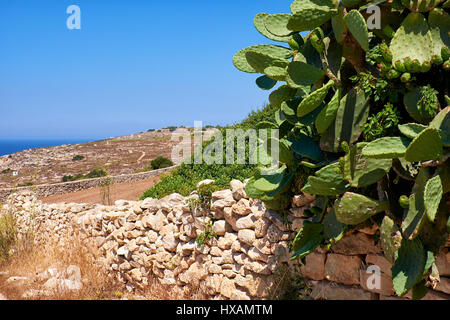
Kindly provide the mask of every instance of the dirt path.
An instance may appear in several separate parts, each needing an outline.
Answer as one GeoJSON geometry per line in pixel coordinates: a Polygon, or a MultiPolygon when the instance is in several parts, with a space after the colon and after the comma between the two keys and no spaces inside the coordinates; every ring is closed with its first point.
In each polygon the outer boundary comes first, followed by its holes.
{"type": "MultiPolygon", "coordinates": [[[[159,181],[159,177],[154,177],[136,182],[131,182],[116,184],[110,186],[110,191],[112,202],[119,200],[124,200],[137,201],[144,191],[145,191],[151,187],[159,181]]],[[[63,202],[70,203],[68,202],[83,203],[102,204],[101,193],[101,188],[92,188],[62,195],[56,195],[39,199],[45,203],[58,203],[63,202]]]]}

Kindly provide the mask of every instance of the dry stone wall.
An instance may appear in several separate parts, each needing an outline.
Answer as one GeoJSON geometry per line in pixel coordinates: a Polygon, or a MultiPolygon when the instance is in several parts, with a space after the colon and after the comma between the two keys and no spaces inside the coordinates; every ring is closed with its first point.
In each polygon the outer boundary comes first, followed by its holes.
{"type": "MultiPolygon", "coordinates": [[[[303,194],[293,198],[291,213],[286,220],[280,214],[266,209],[260,201],[247,198],[242,181],[233,180],[229,190],[218,191],[212,194],[211,208],[207,210],[195,209],[190,203],[199,196],[195,193],[186,198],[176,193],[159,200],[151,199],[135,202],[121,200],[110,206],[68,203],[46,205],[37,200],[34,194],[27,191],[9,196],[3,211],[15,212],[18,219],[21,235],[33,230],[37,245],[45,246],[55,242],[61,246],[70,246],[75,238],[80,239],[99,264],[107,268],[112,276],[122,283],[131,291],[145,288],[151,278],[157,278],[161,284],[176,287],[188,294],[194,288],[199,288],[211,299],[262,299],[279,297],[283,288],[280,284],[280,273],[290,270],[293,276],[303,276],[312,290],[311,297],[318,299],[398,299],[393,293],[389,262],[384,258],[379,244],[375,245],[373,236],[378,229],[363,229],[350,233],[327,253],[321,248],[306,258],[306,265],[300,267],[300,274],[295,274],[296,269],[290,259],[289,244],[306,219],[302,213],[312,205],[314,198],[303,194]],[[367,284],[370,274],[366,271],[370,265],[377,265],[381,271],[381,288],[373,289],[367,284]],[[202,246],[195,241],[200,235],[214,233],[202,246]]],[[[450,299],[450,254],[447,247],[436,261],[442,279],[438,286],[427,294],[426,299],[450,299]]]]}
{"type": "MultiPolygon", "coordinates": [[[[54,195],[60,195],[87,189],[98,187],[100,182],[104,181],[104,178],[94,178],[90,179],[86,179],[75,181],[51,184],[40,185],[28,187],[23,187],[0,189],[0,203],[6,201],[7,197],[12,194],[28,190],[32,190],[36,194],[38,198],[48,197],[54,195]]],[[[172,166],[172,167],[150,171],[141,173],[120,175],[121,176],[113,176],[109,177],[112,184],[129,182],[138,181],[153,177],[157,177],[163,173],[170,171],[178,166],[172,166]]]]}

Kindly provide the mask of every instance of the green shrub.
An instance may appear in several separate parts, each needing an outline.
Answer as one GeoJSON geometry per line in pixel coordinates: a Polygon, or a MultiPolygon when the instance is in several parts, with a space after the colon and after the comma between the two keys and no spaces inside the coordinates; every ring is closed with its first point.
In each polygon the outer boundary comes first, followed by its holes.
{"type": "Polygon", "coordinates": [[[86,157],[79,155],[77,155],[73,157],[72,160],[73,161],[79,161],[84,159],[86,157]]]}
{"type": "Polygon", "coordinates": [[[151,168],[154,170],[161,169],[173,166],[174,165],[172,161],[171,160],[161,156],[160,156],[155,159],[151,161],[151,168]]]}
{"type": "MultiPolygon", "coordinates": [[[[196,185],[201,181],[207,179],[212,179],[216,181],[215,187],[222,188],[229,188],[229,182],[235,178],[242,181],[254,175],[256,170],[254,165],[246,164],[210,164],[189,164],[183,163],[176,169],[169,174],[162,176],[160,182],[145,192],[141,197],[142,200],[148,197],[155,198],[161,198],[173,193],[177,193],[186,196],[196,189],[196,185]]],[[[274,122],[273,108],[268,103],[261,108],[255,111],[251,111],[247,117],[240,123],[221,128],[220,129],[225,138],[225,129],[243,129],[241,130],[253,129],[259,121],[263,121],[274,122]]],[[[246,158],[248,161],[248,147],[246,150],[246,158]]],[[[211,142],[207,142],[202,146],[206,147],[211,142]]],[[[223,143],[225,151],[226,139],[224,139],[223,143]]],[[[237,150],[235,145],[235,156],[237,150]]]]}
{"type": "Polygon", "coordinates": [[[9,168],[7,169],[5,169],[1,171],[2,174],[6,174],[11,172],[13,171],[9,168]]]}
{"type": "Polygon", "coordinates": [[[102,169],[95,169],[85,175],[81,174],[79,174],[75,176],[69,175],[63,176],[62,181],[62,182],[66,182],[75,181],[86,179],[97,178],[104,177],[108,175],[108,173],[102,169]]]}

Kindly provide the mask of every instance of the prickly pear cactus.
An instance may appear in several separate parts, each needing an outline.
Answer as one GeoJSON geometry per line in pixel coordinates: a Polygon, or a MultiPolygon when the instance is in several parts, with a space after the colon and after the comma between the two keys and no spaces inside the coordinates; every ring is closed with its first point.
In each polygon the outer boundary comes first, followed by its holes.
{"type": "MultiPolygon", "coordinates": [[[[254,25],[261,34],[281,45],[263,44],[251,46],[238,52],[233,59],[234,65],[241,71],[261,74],[255,81],[262,90],[272,90],[268,100],[277,110],[276,116],[279,133],[279,158],[273,160],[267,147],[260,146],[266,157],[259,164],[260,172],[247,183],[246,190],[249,195],[262,200],[268,208],[288,212],[291,196],[300,192],[316,195],[316,207],[310,210],[309,220],[299,232],[294,242],[292,259],[303,258],[320,246],[326,250],[340,240],[348,230],[375,223],[380,226],[380,240],[385,255],[392,263],[393,287],[399,297],[412,290],[414,299],[422,297],[428,286],[440,278],[432,262],[443,246],[450,230],[450,81],[450,2],[442,0],[405,0],[383,1],[353,0],[294,0],[290,13],[275,14],[259,13],[254,20],[254,25]],[[379,28],[373,28],[369,22],[371,15],[367,10],[371,5],[378,5],[382,16],[379,28]]],[[[264,128],[268,124],[261,123],[259,127],[264,128]]]]}

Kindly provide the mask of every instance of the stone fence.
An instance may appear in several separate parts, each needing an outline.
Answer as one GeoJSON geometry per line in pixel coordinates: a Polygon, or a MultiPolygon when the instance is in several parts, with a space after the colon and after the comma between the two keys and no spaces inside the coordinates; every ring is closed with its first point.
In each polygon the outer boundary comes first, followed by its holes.
{"type": "MultiPolygon", "coordinates": [[[[21,234],[33,227],[36,243],[43,246],[56,242],[61,246],[72,244],[74,237],[79,237],[99,264],[107,268],[110,274],[130,291],[144,289],[151,279],[155,278],[163,285],[177,288],[187,294],[194,288],[198,288],[210,299],[270,299],[282,297],[284,288],[283,281],[286,277],[304,277],[311,290],[309,296],[315,299],[396,299],[392,286],[390,263],[385,259],[379,244],[373,243],[377,228],[356,230],[348,234],[329,251],[321,249],[306,257],[306,265],[298,265],[289,259],[292,254],[289,249],[295,234],[309,218],[304,217],[304,211],[313,205],[314,198],[306,195],[295,196],[292,202],[291,214],[285,219],[275,211],[266,210],[262,202],[247,197],[242,182],[235,180],[231,182],[231,189],[213,192],[210,209],[202,209],[195,205],[198,196],[195,192],[186,198],[176,193],[159,200],[150,198],[136,202],[119,200],[112,206],[81,204],[43,204],[30,192],[11,195],[2,210],[16,213],[21,234]],[[371,265],[376,265],[381,271],[380,288],[372,288],[367,281],[372,274],[366,269],[371,265]]],[[[450,299],[450,254],[447,247],[435,261],[441,276],[439,285],[427,294],[426,299],[450,299]]],[[[401,299],[410,299],[410,295],[401,299]]]]}
{"type": "MultiPolygon", "coordinates": [[[[51,184],[47,184],[32,186],[0,189],[0,203],[4,202],[10,194],[27,190],[31,190],[40,198],[56,195],[60,195],[77,191],[98,187],[99,185],[106,177],[98,178],[86,179],[75,181],[51,184]]],[[[110,176],[111,182],[113,184],[138,181],[153,177],[156,177],[163,173],[164,173],[172,170],[179,166],[174,166],[166,168],[141,173],[120,175],[118,176],[110,176]]]]}

